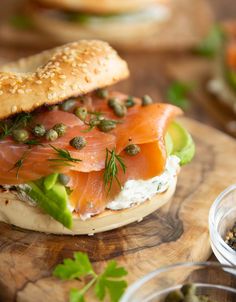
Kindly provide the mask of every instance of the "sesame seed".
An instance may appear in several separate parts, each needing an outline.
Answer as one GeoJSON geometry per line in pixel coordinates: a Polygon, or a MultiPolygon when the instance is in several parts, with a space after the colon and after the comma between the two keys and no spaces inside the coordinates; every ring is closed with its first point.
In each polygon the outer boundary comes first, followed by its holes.
{"type": "Polygon", "coordinates": [[[4,94],[2,93],[4,92],[0,90],[0,95],[4,94]]]}
{"type": "Polygon", "coordinates": [[[16,91],[20,94],[25,94],[25,91],[23,89],[19,89],[16,91]]]}
{"type": "Polygon", "coordinates": [[[17,106],[15,104],[11,109],[12,113],[16,113],[17,111],[17,106]]]}
{"type": "Polygon", "coordinates": [[[35,81],[36,84],[42,84],[42,81],[40,80],[35,81]]]}
{"type": "Polygon", "coordinates": [[[59,75],[59,78],[62,79],[66,79],[66,76],[64,75],[59,75]]]}

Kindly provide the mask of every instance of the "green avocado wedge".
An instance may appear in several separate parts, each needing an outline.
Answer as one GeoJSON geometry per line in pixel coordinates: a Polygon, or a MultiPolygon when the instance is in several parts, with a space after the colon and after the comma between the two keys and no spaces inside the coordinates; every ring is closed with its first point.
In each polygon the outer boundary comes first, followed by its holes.
{"type": "Polygon", "coordinates": [[[191,136],[186,129],[176,122],[172,122],[168,129],[165,139],[166,144],[167,152],[170,155],[176,155],[180,160],[180,165],[184,165],[190,162],[194,156],[195,152],[195,146],[193,140],[191,136]],[[169,141],[171,140],[172,142],[169,141]]]}
{"type": "Polygon", "coordinates": [[[38,205],[41,209],[66,227],[66,228],[71,229],[72,225],[72,215],[71,211],[67,207],[68,200],[68,196],[66,190],[64,186],[58,183],[55,184],[53,188],[45,192],[43,188],[43,179],[35,182],[29,182],[26,191],[27,195],[35,201],[36,201],[38,205]]]}

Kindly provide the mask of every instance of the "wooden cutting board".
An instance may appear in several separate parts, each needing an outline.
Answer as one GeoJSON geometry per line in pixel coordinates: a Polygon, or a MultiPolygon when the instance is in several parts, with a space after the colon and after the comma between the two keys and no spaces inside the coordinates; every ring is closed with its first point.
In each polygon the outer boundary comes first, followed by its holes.
{"type": "Polygon", "coordinates": [[[109,259],[115,259],[129,271],[128,282],[133,282],[145,274],[163,265],[183,261],[198,261],[207,260],[211,253],[208,231],[208,211],[216,196],[226,187],[236,181],[236,163],[235,159],[236,143],[232,138],[216,130],[189,119],[182,119],[182,123],[190,130],[196,143],[196,156],[192,163],[183,168],[179,176],[177,190],[173,200],[160,210],[152,214],[141,222],[132,224],[120,229],[91,236],[82,236],[78,237],[47,235],[35,232],[26,231],[4,224],[0,224],[0,301],[35,302],[49,302],[53,301],[62,302],[68,300],[68,292],[71,287],[79,286],[79,282],[62,282],[51,277],[51,273],[55,265],[59,263],[66,257],[72,257],[73,251],[83,251],[88,253],[95,266],[96,270],[100,271],[109,259]]]}

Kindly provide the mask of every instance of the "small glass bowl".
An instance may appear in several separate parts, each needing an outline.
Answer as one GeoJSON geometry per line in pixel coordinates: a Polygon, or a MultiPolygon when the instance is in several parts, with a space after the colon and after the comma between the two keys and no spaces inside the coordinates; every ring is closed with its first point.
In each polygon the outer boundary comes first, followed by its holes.
{"type": "Polygon", "coordinates": [[[228,266],[224,266],[219,263],[213,262],[206,262],[204,263],[183,263],[167,266],[150,273],[137,281],[129,287],[119,302],[163,302],[166,295],[170,292],[181,288],[183,284],[190,283],[195,283],[197,290],[197,294],[206,295],[214,301],[221,302],[236,302],[236,267],[228,266]]]}
{"type": "Polygon", "coordinates": [[[210,238],[212,249],[214,253],[217,258],[222,264],[231,265],[236,265],[236,253],[224,240],[227,233],[232,228],[235,223],[236,219],[236,185],[231,185],[218,196],[215,201],[211,207],[209,214],[209,222],[210,238]]]}

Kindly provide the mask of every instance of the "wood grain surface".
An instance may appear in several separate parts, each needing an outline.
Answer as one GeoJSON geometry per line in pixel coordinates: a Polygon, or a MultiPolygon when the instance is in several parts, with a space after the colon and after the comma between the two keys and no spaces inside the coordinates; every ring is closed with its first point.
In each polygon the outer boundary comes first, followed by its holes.
{"type": "MultiPolygon", "coordinates": [[[[159,266],[168,263],[185,260],[206,260],[211,253],[208,240],[207,223],[208,209],[216,195],[227,186],[235,181],[235,141],[227,136],[212,129],[192,121],[184,121],[193,134],[197,145],[197,154],[193,163],[182,170],[180,175],[176,194],[172,202],[140,223],[136,223],[116,231],[101,234],[91,237],[69,237],[51,236],[24,231],[2,224],[0,226],[0,301],[35,302],[67,301],[69,287],[74,286],[80,286],[78,282],[61,282],[50,277],[53,267],[65,257],[70,257],[75,250],[87,251],[99,271],[108,259],[115,258],[130,271],[128,281],[133,282],[139,277],[159,266]]],[[[133,53],[124,52],[120,54],[129,62],[131,73],[130,79],[118,85],[117,89],[138,96],[148,93],[156,100],[166,100],[166,93],[171,81],[176,80],[193,81],[197,83],[196,88],[189,96],[189,107],[185,115],[234,135],[234,131],[227,125],[234,125],[236,118],[230,110],[219,103],[217,99],[208,93],[206,89],[207,81],[213,74],[212,62],[195,56],[188,52],[183,50],[178,52],[168,53],[133,53]]],[[[0,43],[0,63],[12,60],[38,52],[43,48],[48,48],[46,40],[39,43],[22,44],[21,47],[7,44],[1,38],[0,43]]],[[[216,19],[221,21],[230,18],[235,18],[236,14],[235,0],[209,0],[216,19]]],[[[0,21],[0,27],[2,30],[4,17],[14,0],[1,0],[0,21]]]]}
{"type": "Polygon", "coordinates": [[[152,214],[139,223],[135,223],[117,230],[110,231],[92,236],[78,236],[74,237],[49,235],[22,230],[2,223],[0,227],[1,231],[0,242],[0,301],[37,302],[66,301],[69,288],[80,285],[75,282],[62,282],[50,277],[54,266],[60,262],[66,257],[71,257],[74,251],[78,250],[86,252],[95,264],[96,270],[100,271],[108,259],[115,259],[129,270],[128,279],[129,283],[160,266],[181,261],[207,260],[211,253],[208,235],[208,211],[215,198],[224,188],[232,183],[236,177],[236,164],[235,158],[236,143],[233,139],[213,129],[188,119],[183,119],[182,123],[188,128],[193,135],[197,148],[196,156],[192,163],[183,168],[179,176],[176,194],[171,202],[158,211],[152,214]]]}

